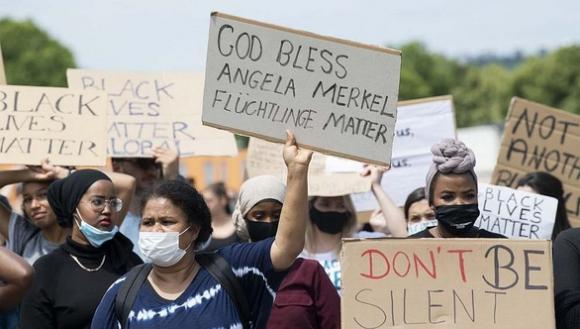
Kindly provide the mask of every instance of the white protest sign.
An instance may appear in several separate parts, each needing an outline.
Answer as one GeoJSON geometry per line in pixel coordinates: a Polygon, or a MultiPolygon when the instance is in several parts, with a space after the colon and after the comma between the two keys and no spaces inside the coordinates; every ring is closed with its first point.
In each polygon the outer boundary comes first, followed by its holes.
{"type": "Polygon", "coordinates": [[[508,187],[483,184],[478,185],[478,200],[480,212],[480,216],[475,223],[477,227],[493,232],[498,233],[510,238],[541,239],[550,240],[554,226],[558,203],[557,199],[539,194],[515,190],[508,187]]]}
{"type": "MultiPolygon", "coordinates": [[[[370,190],[370,179],[361,177],[359,173],[325,173],[325,166],[326,156],[315,152],[311,161],[308,174],[308,194],[311,196],[337,196],[370,190]]],[[[283,145],[269,142],[255,138],[250,138],[246,160],[246,169],[249,177],[254,177],[260,175],[271,175],[279,177],[284,181],[286,181],[287,170],[282,155],[283,149],[283,145]]]]}
{"type": "Polygon", "coordinates": [[[203,114],[203,124],[280,143],[285,142],[285,129],[293,131],[302,146],[325,153],[377,164],[386,164],[390,163],[400,76],[401,58],[400,51],[356,43],[213,12],[211,19],[207,58],[203,114]]]}
{"type": "MultiPolygon", "coordinates": [[[[432,145],[445,138],[455,138],[455,123],[452,96],[443,96],[403,102],[399,102],[397,122],[395,128],[396,133],[393,150],[392,169],[384,174],[381,184],[384,189],[397,205],[403,205],[409,193],[417,188],[425,186],[425,180],[426,174],[432,162],[432,156],[430,150],[432,145]]],[[[372,193],[368,192],[351,195],[355,206],[359,212],[377,209],[378,205],[372,193]]],[[[334,159],[333,163],[327,164],[327,171],[339,169],[348,170],[348,164],[342,167],[336,163],[342,161],[334,159]]],[[[350,169],[357,169],[352,165],[350,169]]]]}
{"type": "Polygon", "coordinates": [[[238,154],[233,134],[201,125],[201,114],[203,83],[203,75],[188,73],[143,73],[68,69],[67,76],[69,87],[91,90],[107,91],[109,99],[108,116],[109,121],[107,147],[108,155],[112,157],[151,157],[153,148],[159,146],[175,150],[183,157],[198,155],[213,156],[225,156],[238,154]]]}
{"type": "Polygon", "coordinates": [[[52,164],[60,165],[101,166],[106,165],[106,95],[102,92],[76,90],[64,88],[17,86],[0,86],[0,163],[39,165],[43,159],[48,158],[52,164]]]}

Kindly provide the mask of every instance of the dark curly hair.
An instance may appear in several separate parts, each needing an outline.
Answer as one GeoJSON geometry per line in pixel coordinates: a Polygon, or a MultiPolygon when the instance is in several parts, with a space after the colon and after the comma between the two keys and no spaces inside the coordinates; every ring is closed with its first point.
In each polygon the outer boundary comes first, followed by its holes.
{"type": "Polygon", "coordinates": [[[148,201],[152,199],[163,198],[169,200],[174,205],[182,210],[186,215],[189,224],[198,226],[200,230],[195,244],[196,248],[204,244],[210,237],[212,233],[211,220],[211,216],[208,208],[201,194],[195,188],[184,182],[175,180],[164,181],[155,186],[151,194],[142,200],[141,211],[148,201]]]}

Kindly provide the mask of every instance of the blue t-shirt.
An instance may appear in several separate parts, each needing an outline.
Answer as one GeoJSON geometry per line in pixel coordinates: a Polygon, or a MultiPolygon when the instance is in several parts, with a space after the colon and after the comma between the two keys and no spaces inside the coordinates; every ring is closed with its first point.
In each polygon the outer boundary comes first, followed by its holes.
{"type": "MultiPolygon", "coordinates": [[[[192,282],[186,289],[183,294],[173,301],[164,299],[158,295],[147,280],[141,288],[129,315],[128,328],[178,328],[241,329],[242,327],[236,308],[228,294],[206,269],[201,268],[192,282]]],[[[248,301],[255,328],[265,328],[270,309],[279,283],[269,281],[266,277],[271,277],[274,272],[270,256],[270,249],[274,239],[267,239],[259,242],[236,244],[224,248],[218,251],[230,264],[235,275],[239,279],[248,301]]],[[[124,277],[122,277],[113,284],[106,293],[97,309],[92,322],[91,329],[118,329],[119,325],[115,310],[115,299],[124,277]]]]}

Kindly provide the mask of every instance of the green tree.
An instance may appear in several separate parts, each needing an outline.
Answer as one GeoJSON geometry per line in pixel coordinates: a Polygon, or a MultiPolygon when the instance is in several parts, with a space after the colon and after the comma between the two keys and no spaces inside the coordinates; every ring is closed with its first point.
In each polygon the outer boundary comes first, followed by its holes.
{"type": "Polygon", "coordinates": [[[5,18],[0,20],[0,42],[2,49],[7,80],[8,84],[21,85],[54,86],[66,86],[66,69],[76,67],[72,52],[50,36],[30,20],[20,21],[5,18]]]}
{"type": "Polygon", "coordinates": [[[466,70],[466,67],[456,61],[448,59],[441,55],[429,52],[425,45],[419,42],[410,42],[400,47],[402,54],[402,63],[399,99],[403,100],[450,94],[453,88],[461,83],[466,70]]]}
{"type": "Polygon", "coordinates": [[[545,57],[538,57],[530,58],[514,71],[513,81],[511,91],[513,95],[518,96],[575,113],[580,114],[580,47],[578,45],[561,48],[545,57]]]}
{"type": "Polygon", "coordinates": [[[510,73],[504,68],[496,64],[491,64],[481,68],[475,67],[470,67],[463,81],[460,85],[453,89],[454,101],[456,108],[456,119],[458,126],[463,127],[481,124],[497,123],[502,122],[505,118],[505,111],[507,108],[511,97],[510,92],[510,73]]]}

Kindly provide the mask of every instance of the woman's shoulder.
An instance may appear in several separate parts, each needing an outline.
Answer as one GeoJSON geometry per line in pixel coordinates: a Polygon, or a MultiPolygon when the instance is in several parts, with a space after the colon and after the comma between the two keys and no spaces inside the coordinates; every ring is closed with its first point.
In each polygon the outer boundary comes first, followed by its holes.
{"type": "Polygon", "coordinates": [[[490,238],[503,239],[507,239],[507,237],[501,234],[493,232],[488,231],[484,229],[478,229],[477,236],[479,238],[490,238]]]}

